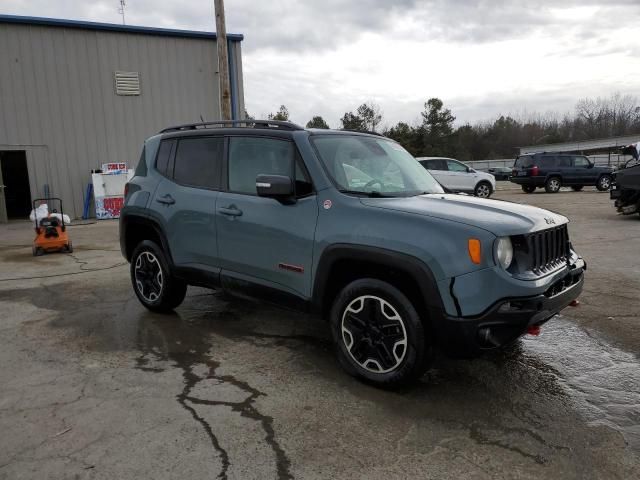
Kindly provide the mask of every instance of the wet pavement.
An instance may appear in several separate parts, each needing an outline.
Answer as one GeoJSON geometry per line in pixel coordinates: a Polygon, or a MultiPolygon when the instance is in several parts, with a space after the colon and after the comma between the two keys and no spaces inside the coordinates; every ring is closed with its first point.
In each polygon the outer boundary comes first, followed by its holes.
{"type": "MultiPolygon", "coordinates": [[[[437,357],[434,367],[417,385],[393,392],[375,389],[344,375],[335,358],[326,325],[318,319],[202,289],[190,288],[186,302],[172,316],[149,313],[137,302],[128,282],[128,271],[118,252],[116,222],[104,222],[70,230],[76,249],[73,255],[52,255],[33,260],[28,245],[29,225],[15,224],[0,229],[0,433],[0,478],[364,478],[581,478],[640,479],[640,357],[624,327],[638,313],[629,312],[615,330],[593,328],[598,309],[590,306],[598,296],[606,296],[607,282],[594,282],[581,308],[569,310],[546,325],[539,337],[528,337],[506,351],[467,361],[437,357]]],[[[593,257],[596,273],[603,265],[593,257]]]]}

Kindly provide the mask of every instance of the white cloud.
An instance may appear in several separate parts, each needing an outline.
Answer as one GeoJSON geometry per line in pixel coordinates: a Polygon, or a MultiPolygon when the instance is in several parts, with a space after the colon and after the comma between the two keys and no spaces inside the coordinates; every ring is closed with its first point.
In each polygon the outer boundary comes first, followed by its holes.
{"type": "MultiPolygon", "coordinates": [[[[637,0],[571,0],[559,3],[552,0],[481,2],[470,0],[401,0],[392,2],[377,0],[268,1],[226,0],[228,31],[244,34],[245,99],[249,112],[258,117],[276,110],[281,103],[287,105],[294,120],[303,123],[319,113],[335,128],[344,111],[354,110],[361,102],[372,100],[380,104],[387,124],[417,120],[425,100],[434,96],[442,98],[461,123],[489,118],[497,114],[527,111],[568,111],[581,96],[605,96],[615,91],[640,95],[640,36],[636,35],[640,6],[637,0]]],[[[181,0],[127,0],[127,23],[213,31],[213,2],[185,2],[181,0]]],[[[70,18],[119,23],[117,0],[89,2],[74,0],[0,0],[0,13],[70,18]]]]}

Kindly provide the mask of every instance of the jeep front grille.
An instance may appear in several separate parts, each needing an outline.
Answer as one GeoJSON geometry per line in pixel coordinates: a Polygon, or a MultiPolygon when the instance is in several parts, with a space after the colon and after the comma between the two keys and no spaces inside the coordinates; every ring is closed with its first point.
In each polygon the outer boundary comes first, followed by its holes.
{"type": "Polygon", "coordinates": [[[567,228],[566,224],[561,226],[529,234],[525,236],[526,243],[529,255],[528,256],[529,261],[528,270],[532,271],[536,274],[543,274],[551,271],[565,263],[569,254],[569,241],[567,228]]]}

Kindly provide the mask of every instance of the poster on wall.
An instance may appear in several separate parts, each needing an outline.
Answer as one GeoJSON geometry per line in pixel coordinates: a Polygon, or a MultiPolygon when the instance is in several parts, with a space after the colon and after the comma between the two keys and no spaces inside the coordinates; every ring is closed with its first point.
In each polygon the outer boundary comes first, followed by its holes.
{"type": "Polygon", "coordinates": [[[112,219],[119,218],[121,209],[124,203],[124,190],[125,184],[134,176],[134,169],[126,169],[126,164],[121,163],[103,164],[103,173],[92,173],[92,180],[94,192],[96,219],[112,219]],[[108,165],[113,165],[114,167],[104,169],[108,165]]]}

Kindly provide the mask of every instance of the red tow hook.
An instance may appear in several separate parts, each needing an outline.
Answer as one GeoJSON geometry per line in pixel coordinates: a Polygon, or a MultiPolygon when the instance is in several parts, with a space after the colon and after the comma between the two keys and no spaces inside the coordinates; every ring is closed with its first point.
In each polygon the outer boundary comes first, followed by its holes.
{"type": "Polygon", "coordinates": [[[574,307],[576,307],[580,305],[580,304],[579,300],[575,299],[574,300],[570,302],[569,306],[574,307]]]}
{"type": "Polygon", "coordinates": [[[539,335],[541,331],[541,327],[538,325],[532,325],[527,328],[527,334],[534,336],[539,336],[539,335]]]}

